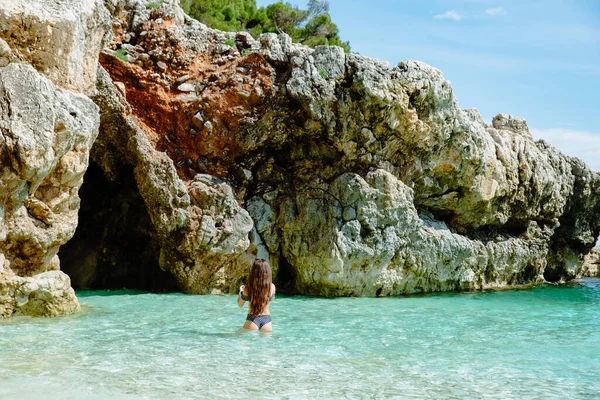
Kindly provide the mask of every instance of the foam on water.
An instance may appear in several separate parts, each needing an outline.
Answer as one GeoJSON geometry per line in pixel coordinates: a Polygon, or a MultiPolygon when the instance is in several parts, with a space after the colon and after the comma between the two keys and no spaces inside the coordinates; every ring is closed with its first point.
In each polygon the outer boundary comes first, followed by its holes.
{"type": "Polygon", "coordinates": [[[256,332],[237,333],[245,318],[245,310],[238,309],[235,296],[204,296],[123,292],[78,292],[83,310],[79,315],[54,319],[14,318],[0,322],[0,399],[147,399],[228,398],[393,398],[594,398],[600,394],[600,380],[596,378],[600,367],[600,280],[584,280],[578,285],[557,287],[549,286],[523,291],[427,295],[419,297],[366,299],[362,298],[328,299],[278,296],[271,306],[274,323],[274,333],[266,336],[256,332]]]}

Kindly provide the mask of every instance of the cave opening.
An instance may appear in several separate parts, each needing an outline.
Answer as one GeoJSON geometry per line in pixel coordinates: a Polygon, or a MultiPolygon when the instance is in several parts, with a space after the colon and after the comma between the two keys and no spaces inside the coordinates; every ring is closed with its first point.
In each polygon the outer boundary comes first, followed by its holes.
{"type": "Polygon", "coordinates": [[[289,294],[295,294],[295,284],[297,277],[296,271],[283,255],[280,255],[278,262],[278,269],[277,276],[274,283],[276,284],[278,292],[289,294]]]}
{"type": "Polygon", "coordinates": [[[99,165],[91,161],[79,192],[81,201],[78,226],[73,238],[60,248],[61,270],[70,276],[73,288],[77,290],[86,289],[133,289],[157,292],[176,291],[177,286],[171,274],[160,269],[159,262],[159,247],[153,235],[154,230],[146,206],[137,189],[132,166],[125,166],[115,182],[108,181],[99,165]]]}

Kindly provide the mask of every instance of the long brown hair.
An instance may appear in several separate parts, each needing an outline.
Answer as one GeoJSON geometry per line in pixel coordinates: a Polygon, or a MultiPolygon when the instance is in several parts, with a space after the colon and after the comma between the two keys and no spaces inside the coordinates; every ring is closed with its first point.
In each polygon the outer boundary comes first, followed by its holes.
{"type": "Polygon", "coordinates": [[[248,296],[250,299],[249,313],[253,315],[261,312],[269,301],[272,279],[272,274],[271,269],[267,261],[263,259],[256,259],[252,266],[246,287],[248,291],[248,296]]]}

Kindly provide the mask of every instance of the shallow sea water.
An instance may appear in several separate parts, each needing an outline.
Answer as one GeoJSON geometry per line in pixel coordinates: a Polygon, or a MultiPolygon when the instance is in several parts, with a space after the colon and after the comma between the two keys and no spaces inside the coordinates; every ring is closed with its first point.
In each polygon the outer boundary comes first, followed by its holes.
{"type": "Polygon", "coordinates": [[[600,280],[583,280],[578,285],[540,287],[529,290],[432,295],[398,298],[344,298],[328,299],[293,296],[278,296],[270,307],[274,322],[274,334],[266,335],[255,332],[236,333],[245,318],[245,310],[237,308],[235,296],[200,296],[177,294],[154,294],[126,291],[78,292],[83,312],[74,316],[51,319],[21,317],[0,321],[0,399],[133,399],[272,398],[306,399],[323,398],[491,398],[496,399],[557,398],[599,398],[600,391],[600,280]]]}

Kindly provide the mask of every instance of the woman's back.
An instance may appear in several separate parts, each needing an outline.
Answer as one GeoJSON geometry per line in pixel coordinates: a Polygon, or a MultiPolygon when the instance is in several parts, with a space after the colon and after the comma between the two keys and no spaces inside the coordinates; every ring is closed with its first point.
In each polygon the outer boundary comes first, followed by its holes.
{"type": "Polygon", "coordinates": [[[274,298],[276,289],[272,281],[271,269],[268,263],[263,259],[257,259],[252,266],[249,276],[247,284],[241,286],[238,298],[238,304],[241,308],[248,300],[250,303],[246,321],[243,327],[246,329],[251,329],[272,330],[272,324],[269,309],[269,304],[274,298]]]}

